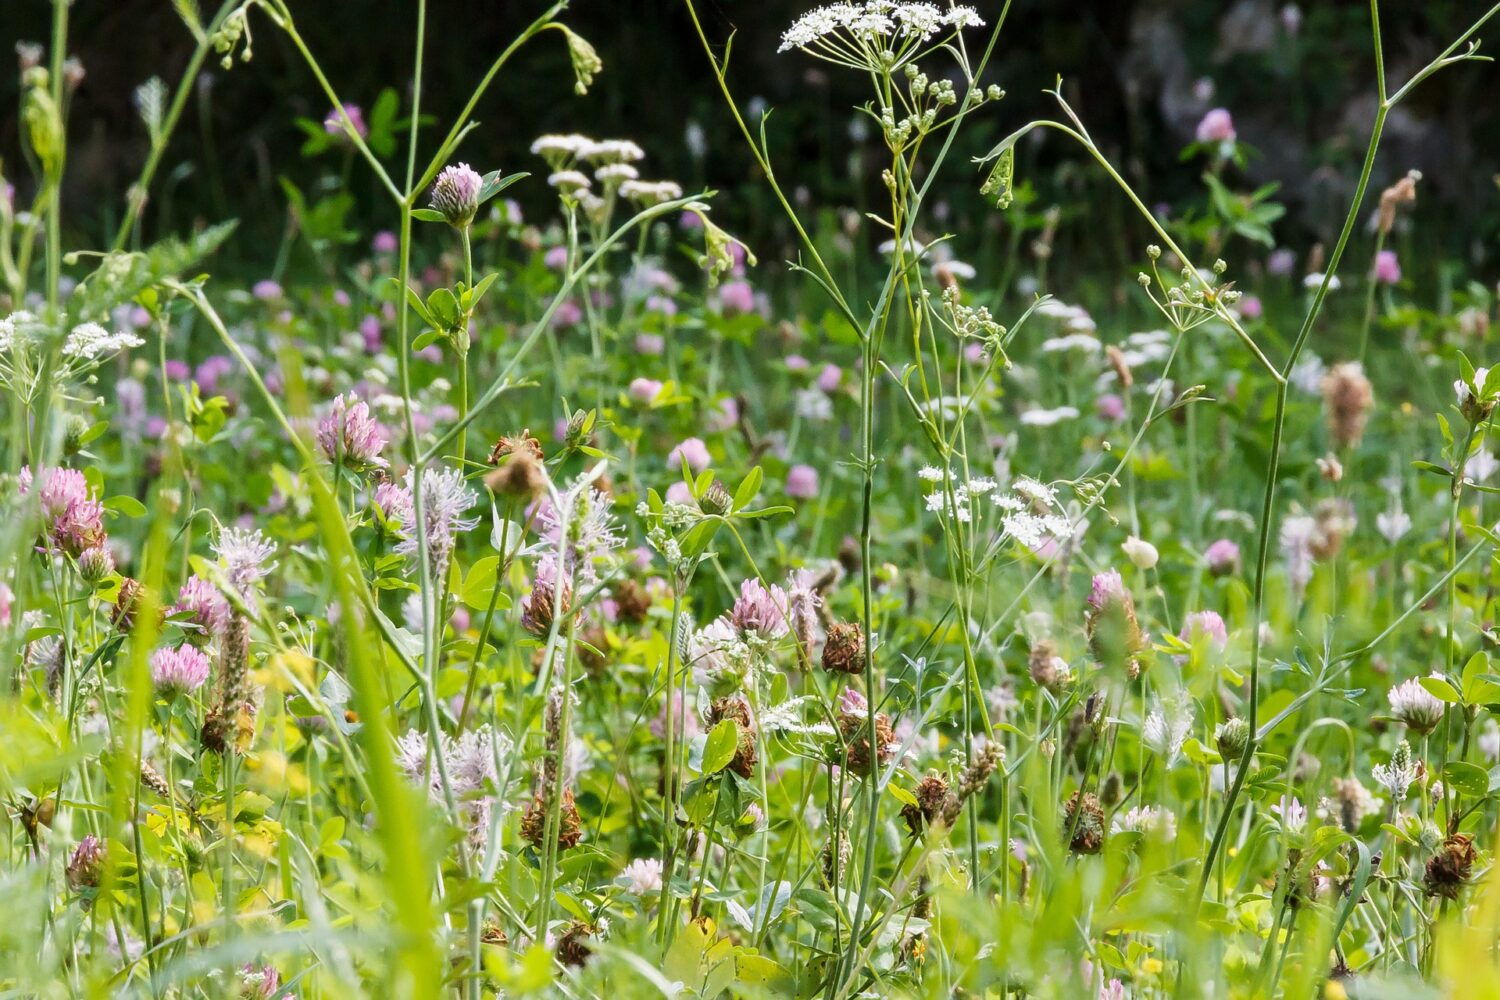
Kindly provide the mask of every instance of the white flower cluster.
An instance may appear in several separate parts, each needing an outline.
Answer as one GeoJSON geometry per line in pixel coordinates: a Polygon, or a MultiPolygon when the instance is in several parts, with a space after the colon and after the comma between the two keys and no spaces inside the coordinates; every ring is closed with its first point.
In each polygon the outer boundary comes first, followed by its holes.
{"type": "MultiPolygon", "coordinates": [[[[1013,481],[1008,492],[1001,489],[995,480],[987,477],[973,477],[952,486],[951,492],[940,488],[928,494],[925,499],[926,509],[944,516],[951,514],[958,522],[968,523],[973,520],[976,502],[985,496],[1001,514],[1001,526],[1005,535],[1024,546],[1033,549],[1054,538],[1066,538],[1072,534],[1072,523],[1062,514],[1055,489],[1034,479],[1022,476],[1013,481]]],[[[946,477],[943,470],[928,465],[918,472],[919,479],[935,485],[943,483],[946,477]]]]}
{"type": "Polygon", "coordinates": [[[863,3],[838,3],[816,8],[797,19],[783,35],[780,52],[827,43],[843,35],[857,42],[869,42],[878,37],[890,37],[903,42],[927,41],[942,30],[983,26],[984,22],[971,6],[955,6],[943,11],[934,3],[898,3],[891,0],[867,0],[863,3]]]}
{"type": "Polygon", "coordinates": [[[762,710],[759,722],[764,733],[784,732],[796,734],[829,737],[835,735],[833,727],[829,723],[822,721],[808,723],[803,721],[801,707],[814,699],[809,696],[799,696],[762,710]]]}
{"type": "Polygon", "coordinates": [[[1164,766],[1170,768],[1176,763],[1193,724],[1191,701],[1185,695],[1173,702],[1159,704],[1145,719],[1142,729],[1142,740],[1151,751],[1163,759],[1164,766]]]}
{"type": "Polygon", "coordinates": [[[612,193],[646,207],[681,198],[681,186],[671,181],[643,181],[635,164],[644,159],[645,151],[634,141],[623,139],[596,140],[576,133],[544,135],[535,140],[530,147],[532,153],[543,158],[551,170],[548,182],[553,188],[577,201],[596,224],[601,224],[614,200],[608,197],[612,193]],[[604,188],[605,197],[592,194],[590,189],[596,180],[604,188]]]}
{"type": "Polygon", "coordinates": [[[1153,806],[1133,808],[1114,817],[1111,828],[1113,833],[1136,832],[1152,836],[1164,842],[1170,842],[1175,839],[1177,831],[1175,816],[1162,808],[1153,806]]]}
{"type": "Polygon", "coordinates": [[[597,140],[576,133],[563,135],[557,134],[542,135],[531,144],[530,151],[546,160],[555,170],[567,163],[577,161],[593,165],[616,164],[634,162],[644,159],[646,153],[638,144],[630,140],[597,140]]]}
{"type": "MultiPolygon", "coordinates": [[[[28,311],[20,310],[0,320],[0,382],[25,395],[29,395],[30,385],[38,375],[42,355],[56,334],[55,329],[28,311]]],[[[143,339],[131,332],[123,331],[112,333],[98,323],[86,322],[72,328],[63,340],[56,375],[63,380],[72,380],[86,374],[122,351],[143,345],[143,339]]]]}

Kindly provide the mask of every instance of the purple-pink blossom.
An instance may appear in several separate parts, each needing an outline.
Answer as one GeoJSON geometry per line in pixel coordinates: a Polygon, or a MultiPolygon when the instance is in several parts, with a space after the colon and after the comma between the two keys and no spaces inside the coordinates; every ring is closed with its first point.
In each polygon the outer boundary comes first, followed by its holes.
{"type": "Polygon", "coordinates": [[[742,581],[739,595],[730,612],[731,623],[742,632],[753,633],[768,639],[780,638],[788,634],[787,616],[788,600],[785,591],[777,585],[764,585],[757,579],[751,578],[742,581]]]}
{"type": "Polygon", "coordinates": [[[169,698],[194,691],[206,681],[210,672],[210,663],[207,656],[194,646],[185,644],[179,647],[158,649],[151,657],[150,667],[153,683],[159,693],[169,698]]]}
{"type": "Polygon", "coordinates": [[[641,403],[650,403],[663,391],[663,382],[643,377],[639,377],[632,380],[628,388],[628,395],[634,401],[641,403]]]}
{"type": "Polygon", "coordinates": [[[342,106],[343,113],[341,117],[338,107],[330,110],[323,123],[326,132],[332,135],[344,135],[344,116],[347,116],[350,125],[355,133],[362,138],[368,136],[368,127],[364,119],[362,109],[359,105],[345,102],[342,106]]]}
{"type": "Polygon", "coordinates": [[[1373,270],[1375,280],[1380,284],[1393,285],[1399,282],[1402,276],[1402,271],[1396,252],[1385,248],[1377,254],[1373,270]]]}
{"type": "Polygon", "coordinates": [[[754,311],[754,293],[749,283],[742,280],[728,281],[719,288],[719,303],[723,312],[727,315],[742,315],[754,311]]]}
{"type": "Polygon", "coordinates": [[[1207,112],[1197,125],[1196,138],[1199,143],[1233,143],[1237,137],[1230,112],[1223,108],[1214,108],[1207,112]]]}
{"type": "Polygon", "coordinates": [[[797,464],[788,469],[784,488],[787,496],[796,499],[810,499],[817,496],[819,491],[819,479],[817,470],[812,466],[804,464],[797,464]]]}
{"type": "Polygon", "coordinates": [[[1216,576],[1228,575],[1237,571],[1240,563],[1240,548],[1236,543],[1228,539],[1218,539],[1209,545],[1205,553],[1205,559],[1211,573],[1216,576]]]}
{"type": "Polygon", "coordinates": [[[682,441],[671,450],[667,457],[668,469],[677,469],[684,460],[692,472],[701,472],[711,464],[712,458],[704,441],[697,437],[690,437],[682,441]]]}
{"type": "Polygon", "coordinates": [[[1089,606],[1097,610],[1102,610],[1108,605],[1124,599],[1127,593],[1120,573],[1116,570],[1111,569],[1092,576],[1090,593],[1087,599],[1089,606]]]}
{"type": "Polygon", "coordinates": [[[1228,643],[1227,627],[1223,619],[1217,612],[1210,610],[1202,610],[1188,615],[1178,638],[1192,645],[1201,638],[1207,640],[1212,648],[1222,650],[1228,643]]]}
{"type": "Polygon", "coordinates": [[[227,601],[210,582],[195,574],[187,579],[179,589],[176,602],[168,611],[173,615],[187,615],[186,621],[202,629],[206,639],[222,632],[228,621],[230,609],[227,601]]]}
{"type": "Polygon", "coordinates": [[[318,445],[329,460],[354,470],[383,467],[389,463],[379,454],[388,442],[380,426],[370,413],[368,404],[351,394],[337,396],[330,410],[319,422],[315,435],[318,445]]]}

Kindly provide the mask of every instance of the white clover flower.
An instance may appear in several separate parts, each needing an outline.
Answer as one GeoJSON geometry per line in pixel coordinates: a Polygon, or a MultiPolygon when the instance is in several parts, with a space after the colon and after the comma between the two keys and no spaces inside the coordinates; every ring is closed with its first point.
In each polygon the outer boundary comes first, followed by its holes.
{"type": "Polygon", "coordinates": [[[1271,811],[1277,815],[1281,821],[1282,825],[1288,832],[1299,833],[1305,828],[1308,817],[1308,812],[1297,797],[1284,795],[1278,804],[1272,806],[1271,811]]]}
{"type": "MultiPolygon", "coordinates": [[[[1388,699],[1393,716],[1415,732],[1424,734],[1429,733],[1442,721],[1446,706],[1442,701],[1430,693],[1417,678],[1411,678],[1388,691],[1388,699]]],[[[1442,675],[1434,671],[1430,677],[1442,680],[1442,675]]]]}
{"type": "Polygon", "coordinates": [[[1192,728],[1193,723],[1192,706],[1190,699],[1183,693],[1175,702],[1159,704],[1146,718],[1142,727],[1142,740],[1149,749],[1163,759],[1164,767],[1171,768],[1179,759],[1183,745],[1192,728]]]}
{"type": "Polygon", "coordinates": [[[633,894],[639,896],[660,892],[663,884],[663,862],[654,858],[644,858],[633,861],[623,869],[620,876],[626,889],[633,894]]]}
{"type": "Polygon", "coordinates": [[[1137,832],[1168,842],[1175,840],[1177,829],[1175,815],[1161,808],[1153,806],[1135,807],[1122,814],[1117,814],[1112,821],[1111,827],[1112,833],[1137,832]]]}

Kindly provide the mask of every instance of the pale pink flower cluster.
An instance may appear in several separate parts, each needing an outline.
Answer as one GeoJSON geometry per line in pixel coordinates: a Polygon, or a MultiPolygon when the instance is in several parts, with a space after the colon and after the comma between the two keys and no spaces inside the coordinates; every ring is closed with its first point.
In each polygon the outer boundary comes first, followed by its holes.
{"type": "Polygon", "coordinates": [[[388,442],[381,426],[371,415],[368,404],[352,394],[337,396],[327,414],[320,420],[316,432],[316,440],[324,455],[331,461],[357,471],[378,467],[389,465],[380,453],[388,442]]]}
{"type": "Polygon", "coordinates": [[[103,520],[104,508],[102,503],[92,497],[92,492],[83,474],[77,470],[62,468],[43,470],[37,478],[28,467],[23,467],[18,478],[21,495],[29,494],[36,480],[40,478],[38,497],[50,540],[57,548],[74,557],[103,544],[106,536],[103,520]]]}
{"type": "Polygon", "coordinates": [[[210,673],[210,663],[208,657],[194,646],[186,644],[178,647],[158,649],[151,657],[150,670],[154,686],[164,696],[170,698],[197,690],[207,679],[210,673]]]}

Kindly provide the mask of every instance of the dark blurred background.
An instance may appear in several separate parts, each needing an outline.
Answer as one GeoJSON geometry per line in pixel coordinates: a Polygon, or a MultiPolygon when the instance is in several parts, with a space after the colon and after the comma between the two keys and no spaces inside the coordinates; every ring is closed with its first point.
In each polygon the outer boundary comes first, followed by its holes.
{"type": "MultiPolygon", "coordinates": [[[[1178,156],[1205,110],[1225,106],[1253,154],[1235,181],[1239,190],[1277,180],[1289,214],[1274,227],[1278,241],[1300,247],[1332,237],[1358,166],[1374,104],[1368,5],[1360,0],[1319,0],[1298,6],[1259,0],[1115,0],[1066,3],[1016,0],[987,78],[1009,93],[965,137],[943,189],[955,216],[980,210],[978,172],[967,160],[1034,115],[1054,113],[1043,91],[1060,73],[1066,93],[1098,139],[1153,204],[1202,200],[1202,158],[1184,163],[1178,156]]],[[[565,131],[636,139],[649,153],[642,175],[721,189],[720,217],[752,235],[771,236],[775,213],[727,116],[681,0],[577,0],[562,18],[595,44],[606,66],[588,96],[575,96],[562,35],[548,32],[522,49],[478,107],[480,123],[459,154],[480,169],[545,171],[526,148],[542,132],[565,131]]],[[[145,221],[147,237],[233,216],[244,223],[233,253],[249,265],[274,255],[288,204],[279,177],[307,190],[318,178],[343,177],[356,198],[353,222],[367,228],[390,224],[392,213],[366,169],[337,150],[305,157],[297,117],[322,122],[329,105],[287,38],[253,13],[254,61],[225,72],[212,57],[166,156],[145,221]]],[[[785,182],[817,205],[858,205],[880,185],[876,140],[851,131],[864,80],[797,53],[776,54],[780,33],[811,0],[700,0],[705,29],[717,44],[736,31],[730,84],[747,110],[770,106],[773,153],[785,182]]],[[[67,201],[76,245],[97,245],[120,215],[123,191],[137,173],[148,148],[131,94],[153,74],[174,88],[193,47],[169,0],[75,0],[69,48],[88,72],[72,103],[67,201]]],[[[1500,75],[1491,64],[1469,64],[1441,72],[1391,117],[1374,190],[1413,167],[1423,170],[1420,217],[1437,252],[1485,264],[1497,229],[1496,172],[1500,157],[1500,75]]],[[[344,98],[368,111],[385,87],[408,99],[415,0],[294,0],[299,29],[344,98]]],[[[426,132],[429,152],[493,57],[545,6],[540,0],[431,0],[424,109],[439,118],[426,132]]],[[[1394,88],[1482,12],[1477,0],[1390,3],[1382,15],[1388,70],[1394,88]]],[[[1074,214],[1091,212],[1107,182],[1058,137],[1024,148],[1017,173],[1036,187],[1037,204],[1065,203],[1074,214]]],[[[23,199],[34,185],[19,155],[17,74],[0,72],[0,158],[23,199]]],[[[0,0],[0,42],[47,41],[51,6],[48,0],[0,0]]],[[[1081,254],[1099,246],[1088,224],[1128,218],[1111,213],[1108,220],[1065,219],[1081,254]]],[[[535,182],[514,189],[527,212],[544,210],[546,186],[535,182]]],[[[978,0],[981,15],[993,21],[1000,4],[978,0]]]]}

